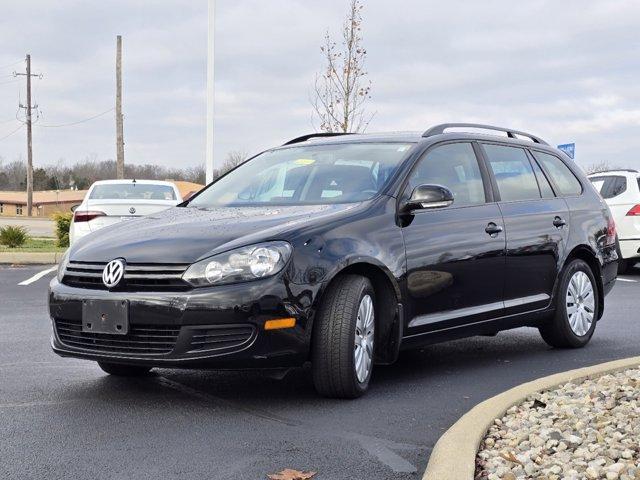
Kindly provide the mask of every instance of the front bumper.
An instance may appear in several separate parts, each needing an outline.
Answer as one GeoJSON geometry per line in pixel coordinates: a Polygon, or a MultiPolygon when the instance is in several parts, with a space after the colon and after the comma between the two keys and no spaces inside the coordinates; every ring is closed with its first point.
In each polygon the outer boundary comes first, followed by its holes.
{"type": "Polygon", "coordinates": [[[53,326],[52,348],[58,355],[108,362],[164,367],[239,369],[250,368],[276,368],[298,366],[308,360],[311,330],[312,306],[318,288],[294,284],[280,276],[239,284],[196,289],[185,292],[118,292],[71,287],[52,279],[49,289],[49,311],[53,326]],[[82,303],[88,299],[105,299],[129,302],[129,331],[126,336],[82,332],[82,303]],[[297,324],[292,328],[264,331],[264,325],[267,320],[295,316],[297,324]]]}

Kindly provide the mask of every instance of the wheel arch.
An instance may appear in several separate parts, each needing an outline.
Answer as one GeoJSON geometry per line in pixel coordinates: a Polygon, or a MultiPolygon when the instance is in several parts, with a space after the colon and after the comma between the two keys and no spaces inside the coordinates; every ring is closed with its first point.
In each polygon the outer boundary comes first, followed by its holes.
{"type": "Polygon", "coordinates": [[[400,287],[389,270],[373,261],[359,259],[335,271],[317,297],[315,308],[316,312],[323,299],[325,293],[336,279],[347,274],[359,275],[369,279],[374,289],[376,300],[376,334],[375,361],[379,364],[389,364],[394,362],[397,358],[403,333],[403,312],[400,287]]]}

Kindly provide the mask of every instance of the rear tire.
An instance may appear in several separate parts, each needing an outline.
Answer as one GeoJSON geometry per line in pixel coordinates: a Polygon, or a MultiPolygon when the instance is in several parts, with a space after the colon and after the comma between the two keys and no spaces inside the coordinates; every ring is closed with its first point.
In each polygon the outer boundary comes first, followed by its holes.
{"type": "Polygon", "coordinates": [[[617,270],[618,275],[621,275],[626,273],[629,268],[629,261],[620,258],[618,261],[618,272],[617,270]]]}
{"type": "Polygon", "coordinates": [[[591,338],[595,329],[599,313],[599,294],[595,278],[588,264],[581,259],[574,259],[566,266],[561,275],[559,286],[556,296],[556,307],[554,316],[546,323],[538,329],[545,342],[554,348],[579,348],[585,346],[591,338]]]}
{"type": "Polygon", "coordinates": [[[369,279],[358,275],[345,275],[338,278],[330,285],[321,302],[314,325],[312,343],[312,370],[314,386],[320,395],[335,398],[356,398],[364,394],[368,387],[373,367],[375,328],[375,294],[369,279]]]}
{"type": "Polygon", "coordinates": [[[619,244],[619,241],[616,241],[616,250],[618,257],[618,268],[617,272],[619,276],[626,273],[630,266],[630,261],[628,260],[623,259],[621,251],[619,244]]]}
{"type": "Polygon", "coordinates": [[[131,365],[102,362],[97,362],[100,368],[105,372],[111,375],[117,376],[128,377],[138,377],[147,375],[150,372],[151,368],[142,366],[131,365]]]}

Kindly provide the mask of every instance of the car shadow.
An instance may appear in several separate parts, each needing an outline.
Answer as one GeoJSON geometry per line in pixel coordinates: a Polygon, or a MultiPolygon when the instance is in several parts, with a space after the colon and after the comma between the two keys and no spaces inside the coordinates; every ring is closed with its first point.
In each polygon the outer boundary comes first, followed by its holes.
{"type": "MultiPolygon", "coordinates": [[[[591,344],[584,349],[576,350],[551,349],[540,337],[535,328],[520,328],[502,332],[493,337],[478,336],[432,345],[419,349],[401,352],[399,359],[392,365],[377,365],[366,400],[374,402],[380,398],[399,395],[407,389],[427,389],[459,382],[462,377],[472,383],[482,378],[500,376],[510,369],[512,376],[523,381],[564,369],[564,363],[572,368],[604,360],[593,350],[606,351],[615,347],[615,340],[595,337],[591,344]]],[[[146,377],[122,378],[105,375],[83,385],[81,396],[107,398],[112,402],[133,397],[171,398],[172,403],[187,398],[206,404],[230,402],[237,405],[261,405],[267,398],[270,405],[280,405],[279,409],[293,407],[298,410],[305,405],[317,405],[340,401],[319,397],[314,390],[310,364],[292,369],[282,378],[275,378],[265,371],[231,371],[207,370],[155,369],[146,377]]]]}
{"type": "Polygon", "coordinates": [[[630,266],[624,274],[623,277],[637,277],[633,279],[637,279],[640,275],[640,263],[636,263],[634,266],[630,266]]]}
{"type": "MultiPolygon", "coordinates": [[[[470,375],[495,372],[495,368],[520,361],[533,361],[544,355],[551,361],[555,355],[563,355],[562,351],[552,350],[540,338],[534,329],[520,329],[501,333],[494,337],[473,337],[429,346],[421,349],[402,352],[397,362],[389,366],[378,365],[374,371],[374,377],[367,398],[375,399],[378,393],[386,396],[391,390],[398,394],[407,386],[415,386],[421,383],[444,382],[455,372],[470,375]]],[[[104,378],[103,386],[111,385],[141,393],[144,389],[145,381],[151,380],[150,391],[155,391],[157,384],[163,385],[162,379],[167,379],[172,390],[194,396],[201,395],[201,401],[220,399],[250,403],[275,400],[280,404],[333,402],[318,396],[314,390],[310,366],[291,369],[283,379],[272,378],[266,371],[237,371],[154,369],[149,377],[132,379],[104,378]]]]}

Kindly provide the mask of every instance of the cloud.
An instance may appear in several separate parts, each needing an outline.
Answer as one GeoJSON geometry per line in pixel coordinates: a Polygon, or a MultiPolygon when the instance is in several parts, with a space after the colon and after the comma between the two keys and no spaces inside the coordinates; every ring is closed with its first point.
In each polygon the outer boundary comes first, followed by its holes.
{"type": "MultiPolygon", "coordinates": [[[[640,21],[640,3],[633,1],[568,1],[534,0],[515,4],[505,0],[432,2],[401,0],[397,2],[365,1],[363,35],[368,54],[367,67],[373,86],[370,111],[377,112],[369,130],[426,130],[432,123],[448,121],[474,121],[510,126],[537,134],[554,144],[576,141],[578,162],[584,165],[604,160],[640,169],[638,127],[640,123],[640,65],[636,60],[640,42],[636,27],[640,21]]],[[[205,131],[207,1],[124,1],[98,2],[42,0],[7,4],[0,19],[0,66],[21,59],[28,50],[33,56],[34,69],[46,76],[34,82],[35,94],[47,123],[72,122],[106,110],[114,104],[115,35],[124,35],[124,94],[126,157],[127,162],[190,166],[204,161],[205,131]]],[[[218,162],[231,150],[259,151],[312,130],[309,95],[315,73],[322,67],[319,46],[326,31],[338,34],[347,4],[346,0],[311,2],[307,0],[218,0],[216,18],[216,87],[215,154],[218,162]]],[[[113,114],[74,127],[34,130],[35,163],[54,163],[61,157],[73,162],[94,153],[100,158],[115,157],[115,130],[113,114]]],[[[0,122],[14,117],[19,91],[24,102],[24,82],[3,83],[0,77],[0,122]]],[[[25,151],[23,132],[0,142],[0,156],[10,160],[25,151]]],[[[10,123],[0,123],[0,137],[15,127],[10,123]]],[[[0,76],[8,74],[19,65],[0,69],[0,76]]]]}

